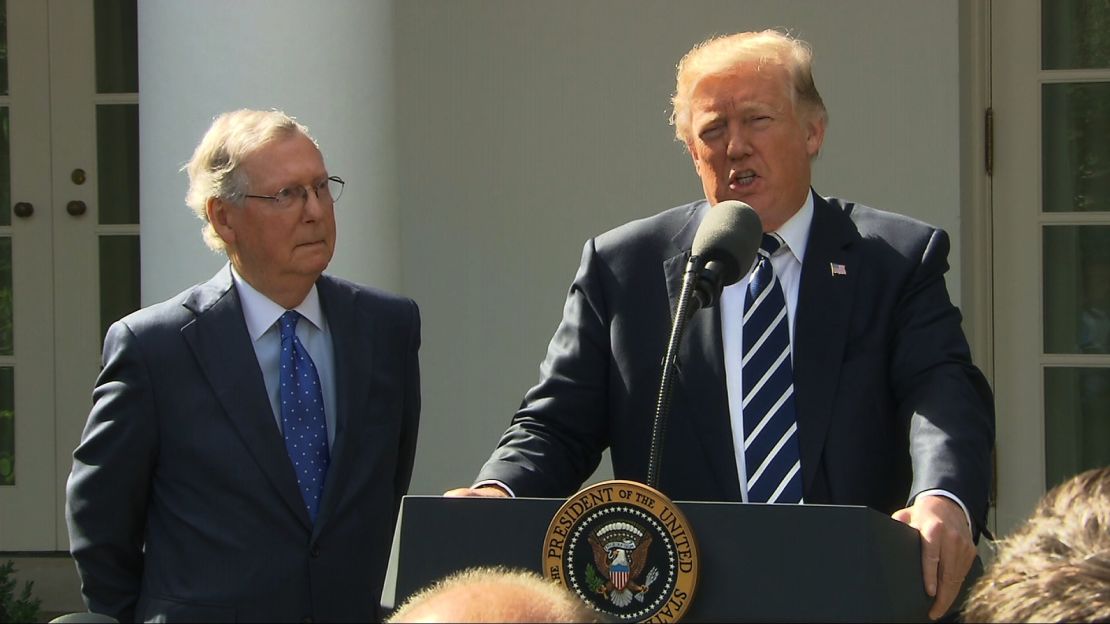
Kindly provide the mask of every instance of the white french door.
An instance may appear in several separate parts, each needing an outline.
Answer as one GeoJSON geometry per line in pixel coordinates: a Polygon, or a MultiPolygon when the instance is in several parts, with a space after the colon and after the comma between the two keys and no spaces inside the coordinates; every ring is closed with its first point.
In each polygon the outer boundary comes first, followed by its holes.
{"type": "Polygon", "coordinates": [[[992,3],[992,100],[995,134],[993,194],[995,387],[997,411],[997,511],[999,532],[1005,534],[1028,515],[1046,489],[1085,469],[1110,464],[1110,37],[1110,4],[1084,0],[1010,0],[992,3]]]}
{"type": "Polygon", "coordinates": [[[106,325],[138,306],[138,115],[135,0],[1,0],[5,36],[0,83],[0,123],[2,127],[0,174],[0,551],[48,551],[68,549],[63,515],[65,478],[91,402],[90,392],[98,370],[100,344],[106,325]]]}

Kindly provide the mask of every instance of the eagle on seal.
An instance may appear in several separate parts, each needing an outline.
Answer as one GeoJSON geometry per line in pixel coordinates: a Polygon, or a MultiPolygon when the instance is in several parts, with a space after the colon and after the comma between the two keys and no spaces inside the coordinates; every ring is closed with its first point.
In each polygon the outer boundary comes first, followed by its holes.
{"type": "Polygon", "coordinates": [[[639,531],[625,532],[618,538],[603,544],[600,534],[609,532],[610,527],[605,527],[587,537],[592,550],[595,563],[600,573],[606,580],[605,584],[597,589],[597,593],[607,596],[616,605],[620,607],[627,606],[632,601],[633,593],[640,594],[647,591],[648,587],[635,582],[643,573],[652,539],[651,534],[645,535],[639,531]],[[636,533],[641,538],[638,542],[631,539],[636,533]]]}

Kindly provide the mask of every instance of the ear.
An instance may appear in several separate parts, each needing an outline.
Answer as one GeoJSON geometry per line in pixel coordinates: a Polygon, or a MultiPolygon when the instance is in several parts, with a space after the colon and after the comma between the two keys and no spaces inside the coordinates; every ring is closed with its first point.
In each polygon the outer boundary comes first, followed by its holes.
{"type": "Polygon", "coordinates": [[[691,157],[695,172],[699,177],[703,177],[702,167],[706,164],[700,159],[699,154],[691,140],[686,143],[687,150],[691,157]]]}
{"type": "Polygon", "coordinates": [[[827,122],[820,117],[815,117],[805,123],[805,128],[807,133],[806,144],[808,155],[812,158],[818,154],[823,143],[827,122]]]}
{"type": "Polygon", "coordinates": [[[206,214],[209,222],[213,227],[218,235],[224,242],[228,246],[234,246],[235,240],[235,231],[233,225],[233,219],[230,213],[232,208],[228,203],[221,199],[216,197],[209,197],[206,203],[206,214]]]}
{"type": "Polygon", "coordinates": [[[685,144],[687,150],[690,155],[696,168],[698,166],[699,162],[698,154],[693,145],[692,141],[686,141],[685,144]]]}

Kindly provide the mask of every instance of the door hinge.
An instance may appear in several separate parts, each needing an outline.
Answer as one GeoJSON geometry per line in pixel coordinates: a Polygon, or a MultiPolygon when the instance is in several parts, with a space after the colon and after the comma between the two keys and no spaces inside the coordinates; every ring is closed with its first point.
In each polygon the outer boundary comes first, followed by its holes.
{"type": "Polygon", "coordinates": [[[988,107],[985,111],[984,126],[984,161],[986,174],[990,177],[993,176],[994,152],[993,112],[993,108],[988,107]]]}

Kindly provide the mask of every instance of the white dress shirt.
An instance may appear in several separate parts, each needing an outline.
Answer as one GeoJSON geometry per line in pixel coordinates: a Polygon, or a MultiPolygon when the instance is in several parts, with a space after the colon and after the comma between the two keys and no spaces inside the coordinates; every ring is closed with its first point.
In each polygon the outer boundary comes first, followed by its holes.
{"type": "MultiPolygon", "coordinates": [[[[279,319],[287,310],[256,290],[239,275],[232,265],[231,270],[234,284],[237,290],[248,331],[263,378],[278,431],[282,431],[282,422],[280,410],[280,358],[281,348],[279,319]]],[[[317,289],[314,284],[305,299],[293,309],[302,315],[303,320],[297,324],[296,335],[313,361],[319,375],[323,396],[329,448],[334,448],[336,421],[336,395],[334,369],[334,353],[332,339],[320,302],[317,289]]]]}

